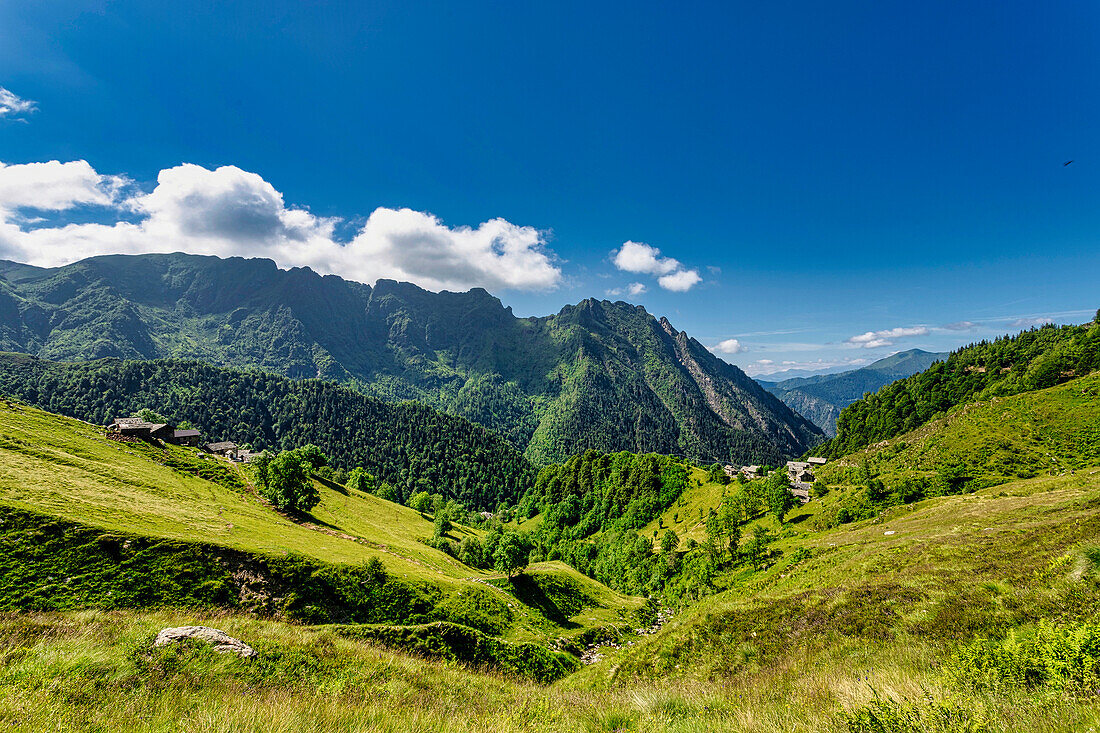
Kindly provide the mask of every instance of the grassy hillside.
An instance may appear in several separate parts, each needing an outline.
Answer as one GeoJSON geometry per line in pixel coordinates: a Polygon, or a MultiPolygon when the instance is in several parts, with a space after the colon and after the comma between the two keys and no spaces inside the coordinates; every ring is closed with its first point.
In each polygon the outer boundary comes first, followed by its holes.
{"type": "MultiPolygon", "coordinates": [[[[465,599],[487,597],[491,613],[506,620],[500,633],[516,642],[569,636],[589,628],[625,622],[642,601],[616,594],[559,563],[535,565],[520,583],[471,568],[421,542],[432,535],[432,522],[413,510],[364,493],[318,485],[322,500],[311,514],[295,522],[258,501],[240,468],[216,459],[202,458],[192,449],[110,441],[100,428],[15,403],[0,404],[0,499],[13,545],[4,545],[7,567],[20,568],[19,558],[96,565],[98,576],[77,577],[71,592],[57,593],[62,607],[110,604],[107,584],[115,582],[109,568],[131,565],[136,578],[152,572],[175,572],[170,564],[190,555],[199,558],[193,572],[211,577],[180,578],[181,587],[210,580],[222,584],[206,595],[187,592],[179,598],[214,603],[232,589],[230,606],[239,605],[249,584],[236,576],[254,571],[274,574],[270,584],[289,583],[288,593],[301,571],[319,573],[340,598],[344,615],[356,616],[357,601],[345,597],[355,577],[340,575],[342,566],[364,574],[367,561],[377,557],[386,569],[400,608],[424,608],[429,617],[463,616],[465,599]],[[21,538],[37,534],[57,552],[40,559],[35,545],[23,546],[21,538]]],[[[32,600],[41,597],[27,590],[41,581],[34,568],[24,568],[29,575],[5,585],[6,607],[19,607],[17,592],[32,600]]],[[[309,618],[308,604],[285,599],[282,606],[298,618],[309,618]]],[[[457,540],[474,530],[458,526],[450,535],[457,540]]]]}
{"type": "Polygon", "coordinates": [[[1069,626],[1096,612],[1100,598],[1093,548],[1099,535],[1100,468],[1093,473],[1030,479],[974,495],[938,498],[878,521],[816,534],[797,530],[778,543],[784,554],[773,566],[676,617],[663,631],[619,650],[607,646],[604,660],[552,686],[538,685],[384,651],[337,626],[301,627],[250,617],[189,611],[42,613],[0,616],[0,723],[21,732],[65,727],[110,730],[453,731],[605,731],[899,733],[973,731],[1005,733],[1056,733],[1085,730],[1100,724],[1100,706],[1093,695],[1070,696],[1048,686],[987,690],[962,687],[942,671],[974,634],[997,634],[1040,617],[1069,626]],[[212,624],[253,645],[259,656],[252,662],[217,656],[204,647],[149,648],[157,629],[189,623],[212,624]]]}
{"type": "Polygon", "coordinates": [[[682,542],[693,540],[702,543],[706,541],[706,530],[705,523],[709,510],[718,508],[727,489],[725,485],[708,481],[706,470],[695,468],[692,473],[687,490],[655,519],[647,523],[638,533],[644,537],[657,537],[668,529],[674,530],[682,542]]]}
{"type": "Polygon", "coordinates": [[[632,678],[725,678],[780,665],[803,650],[869,656],[882,647],[914,645],[925,655],[943,655],[959,644],[979,636],[1004,635],[1009,629],[1046,619],[1067,623],[1095,617],[1100,611],[1095,548],[1100,540],[1100,461],[1092,468],[1070,475],[1021,480],[965,496],[940,497],[897,508],[871,520],[817,532],[800,518],[812,516],[825,502],[807,504],[771,548],[778,552],[768,569],[731,578],[731,588],[692,607],[655,635],[583,674],[595,680],[622,682],[632,678]]]}
{"type": "Polygon", "coordinates": [[[1052,388],[1008,397],[998,397],[957,407],[915,430],[832,462],[817,471],[818,478],[830,485],[854,485],[860,482],[865,464],[890,487],[909,480],[930,483],[943,479],[958,483],[972,480],[987,484],[1034,476],[1040,473],[1064,473],[1100,462],[1100,374],[1092,374],[1052,388]]]}

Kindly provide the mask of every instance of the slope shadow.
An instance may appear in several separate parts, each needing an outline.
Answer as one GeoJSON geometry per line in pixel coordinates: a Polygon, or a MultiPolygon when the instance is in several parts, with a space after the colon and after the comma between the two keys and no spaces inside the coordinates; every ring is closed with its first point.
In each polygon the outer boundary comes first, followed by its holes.
{"type": "Polygon", "coordinates": [[[530,575],[520,574],[509,579],[513,593],[522,603],[536,609],[549,620],[564,628],[571,629],[580,628],[580,624],[571,621],[547,594],[539,586],[530,575]]]}

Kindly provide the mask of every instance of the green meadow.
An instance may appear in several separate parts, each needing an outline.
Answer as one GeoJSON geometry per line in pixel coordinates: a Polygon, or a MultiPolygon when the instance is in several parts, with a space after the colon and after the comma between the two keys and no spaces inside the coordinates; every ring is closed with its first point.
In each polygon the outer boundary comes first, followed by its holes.
{"type": "MultiPolygon", "coordinates": [[[[431,518],[368,494],[322,483],[322,502],[306,517],[288,519],[260,501],[240,467],[177,448],[163,449],[106,440],[99,428],[13,403],[0,409],[0,558],[8,558],[0,588],[10,610],[0,613],[0,726],[13,730],[266,731],[814,731],[864,733],[947,731],[1049,732],[1090,730],[1100,724],[1100,479],[1096,374],[1051,389],[954,409],[936,422],[820,469],[820,495],[779,522],[772,514],[756,519],[774,535],[761,565],[732,564],[718,574],[713,595],[682,607],[656,634],[636,635],[642,599],[621,596],[559,562],[539,563],[513,579],[468,567],[422,542],[432,534],[431,518]],[[119,571],[150,584],[145,565],[165,575],[164,587],[187,589],[188,578],[216,577],[229,553],[280,578],[297,578],[306,601],[253,607],[232,598],[180,594],[163,603],[145,602],[108,578],[119,571]],[[428,599],[417,622],[355,623],[354,588],[373,557],[381,560],[387,584],[371,590],[388,603],[407,584],[428,599]],[[934,486],[945,473],[966,479],[958,492],[878,506],[871,518],[835,524],[836,509],[862,499],[868,470],[888,487],[919,478],[934,486]],[[188,624],[214,625],[254,646],[255,659],[228,658],[191,643],[153,650],[151,640],[160,628],[188,624]],[[100,564],[83,579],[15,565],[19,558],[38,557],[35,546],[100,564]],[[325,589],[336,589],[345,604],[333,610],[313,606],[325,589]],[[594,641],[600,658],[584,666],[558,648],[577,654],[594,641]],[[457,634],[476,654],[446,642],[457,634]],[[181,563],[188,575],[173,574],[167,563],[181,563]]],[[[713,483],[697,468],[683,493],[641,536],[672,528],[684,538],[705,542],[703,516],[736,486],[713,483]]],[[[481,531],[456,526],[452,538],[481,531]]],[[[537,527],[537,516],[517,526],[537,527]]]]}
{"type": "MultiPolygon", "coordinates": [[[[109,441],[101,428],[15,403],[0,406],[0,507],[30,511],[88,528],[130,536],[222,547],[263,558],[293,558],[340,566],[362,567],[375,557],[393,577],[452,595],[466,590],[478,594],[489,593],[512,607],[506,639],[545,642],[591,628],[628,623],[643,601],[615,593],[561,563],[541,563],[530,567],[527,577],[566,589],[584,601],[564,603],[577,613],[562,615],[551,600],[537,596],[534,607],[522,602],[533,594],[501,576],[469,567],[424,543],[434,531],[431,517],[372,495],[320,482],[321,503],[304,517],[293,519],[278,513],[259,499],[244,468],[200,453],[195,449],[109,441]]],[[[479,531],[458,525],[449,534],[455,540],[479,531]]]]}

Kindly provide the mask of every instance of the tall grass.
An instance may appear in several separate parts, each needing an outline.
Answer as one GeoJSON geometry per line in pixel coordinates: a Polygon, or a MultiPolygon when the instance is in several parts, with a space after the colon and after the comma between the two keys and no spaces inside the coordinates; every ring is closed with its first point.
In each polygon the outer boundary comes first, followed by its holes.
{"type": "Polygon", "coordinates": [[[706,682],[656,681],[600,688],[581,677],[549,686],[393,653],[320,628],[295,626],[238,615],[195,616],[172,612],[88,612],[7,614],[0,617],[0,729],[16,731],[257,731],[287,733],[322,731],[503,731],[669,731],[691,733],[709,731],[863,733],[871,731],[983,731],[1041,733],[1086,730],[1100,720],[1096,701],[1014,691],[1007,693],[961,691],[947,684],[934,665],[943,651],[914,639],[793,653],[777,665],[733,678],[706,682]],[[205,646],[184,644],[153,650],[151,640],[160,627],[195,622],[215,626],[250,643],[258,653],[253,661],[218,655],[205,646]]]}

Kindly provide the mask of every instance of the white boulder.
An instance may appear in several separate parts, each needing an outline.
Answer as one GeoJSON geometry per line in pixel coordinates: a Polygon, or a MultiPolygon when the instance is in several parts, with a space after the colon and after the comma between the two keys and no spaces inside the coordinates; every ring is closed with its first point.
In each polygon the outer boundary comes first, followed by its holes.
{"type": "Polygon", "coordinates": [[[161,647],[185,639],[193,639],[205,642],[213,645],[214,651],[221,653],[232,653],[244,658],[252,657],[256,655],[255,651],[245,643],[230,636],[223,631],[205,626],[186,626],[161,629],[152,646],[161,647]]]}

